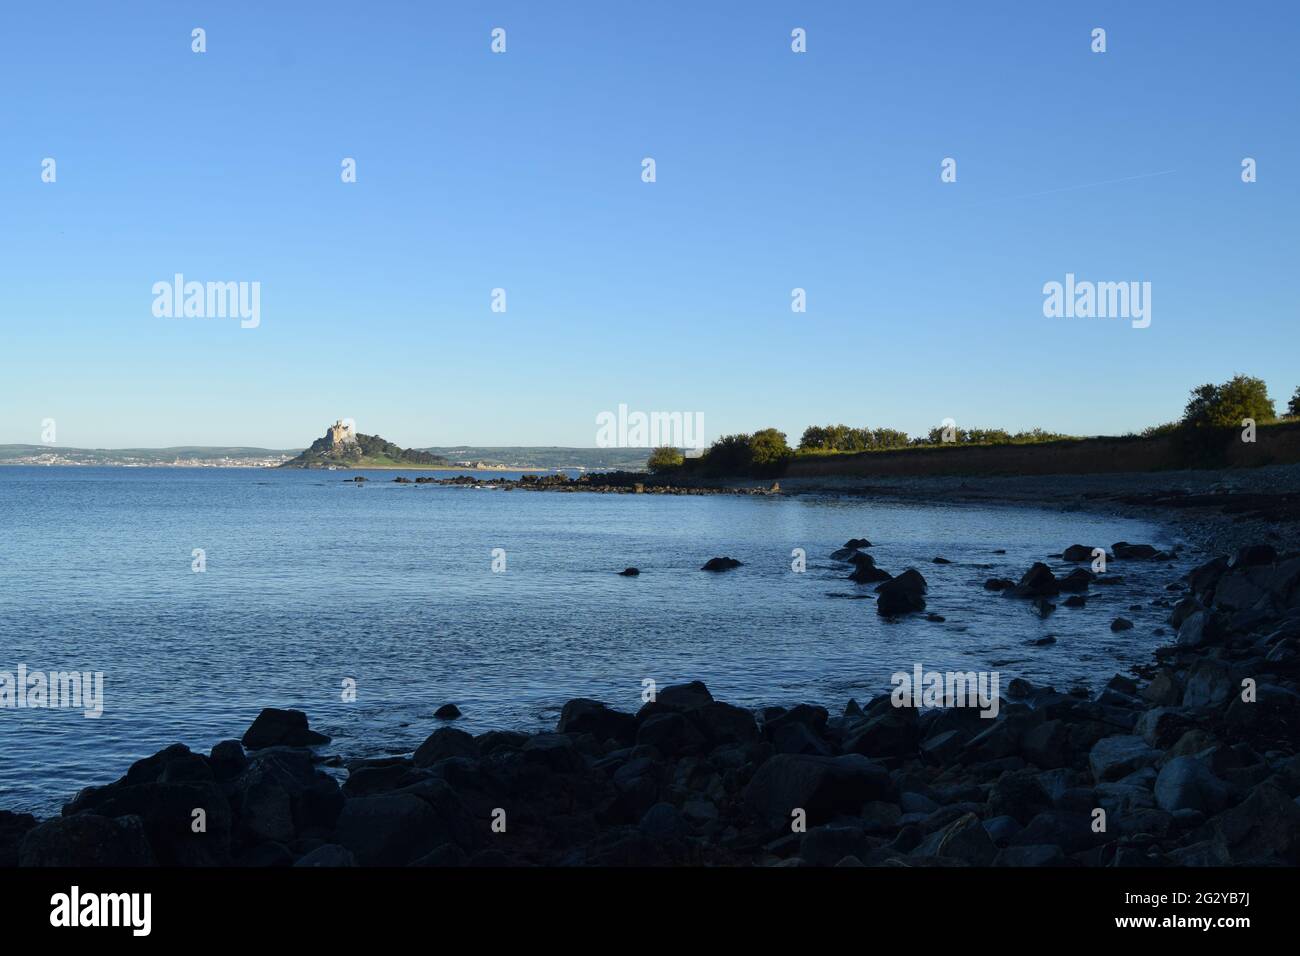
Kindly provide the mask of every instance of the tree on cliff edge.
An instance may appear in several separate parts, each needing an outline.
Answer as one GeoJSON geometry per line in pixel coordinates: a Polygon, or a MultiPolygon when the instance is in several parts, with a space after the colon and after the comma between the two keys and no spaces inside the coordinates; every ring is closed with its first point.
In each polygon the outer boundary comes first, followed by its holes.
{"type": "Polygon", "coordinates": [[[1240,427],[1243,419],[1250,418],[1259,424],[1275,420],[1276,414],[1273,401],[1268,397],[1266,383],[1254,376],[1237,375],[1222,385],[1206,384],[1193,389],[1184,413],[1183,424],[1199,427],[1240,427]]]}

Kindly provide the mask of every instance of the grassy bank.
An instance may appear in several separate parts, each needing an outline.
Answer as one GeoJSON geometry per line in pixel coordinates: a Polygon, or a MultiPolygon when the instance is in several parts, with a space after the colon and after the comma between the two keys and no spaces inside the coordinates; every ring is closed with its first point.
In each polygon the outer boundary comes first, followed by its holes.
{"type": "Polygon", "coordinates": [[[932,445],[850,454],[799,455],[789,460],[779,474],[790,477],[960,475],[1005,475],[1088,474],[1186,469],[1251,467],[1300,462],[1300,422],[1289,421],[1258,427],[1254,442],[1243,442],[1241,429],[1182,429],[1154,436],[1098,437],[1028,444],[977,445],[932,445]]]}

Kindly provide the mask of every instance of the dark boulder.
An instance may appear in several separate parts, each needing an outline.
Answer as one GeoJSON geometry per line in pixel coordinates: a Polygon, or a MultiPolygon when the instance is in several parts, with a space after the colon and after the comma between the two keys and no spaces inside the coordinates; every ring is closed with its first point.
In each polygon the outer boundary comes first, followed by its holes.
{"type": "Polygon", "coordinates": [[[529,738],[519,752],[523,760],[527,763],[543,767],[551,773],[573,773],[585,769],[585,761],[582,754],[575,745],[573,736],[560,734],[538,734],[529,738]]]}
{"type": "Polygon", "coordinates": [[[19,845],[26,834],[37,825],[38,821],[30,814],[0,810],[0,868],[7,868],[17,866],[19,845]]]}
{"type": "Polygon", "coordinates": [[[635,567],[628,567],[617,573],[621,576],[625,576],[629,577],[634,576],[638,576],[640,573],[639,569],[635,567]]]}
{"type": "Polygon", "coordinates": [[[563,707],[556,728],[558,734],[578,734],[591,733],[599,742],[611,739],[624,743],[630,743],[636,732],[636,718],[632,715],[613,710],[602,702],[590,699],[579,698],[568,701],[563,707]]]}
{"type": "Polygon", "coordinates": [[[356,797],[346,801],[336,826],[335,841],[353,854],[362,866],[401,866],[413,862],[449,840],[448,829],[429,803],[410,793],[356,797]]]}
{"type": "Polygon", "coordinates": [[[911,857],[932,857],[955,860],[971,866],[987,867],[991,865],[998,851],[978,817],[973,813],[965,813],[940,830],[933,832],[911,853],[911,857]]]}
{"type": "Polygon", "coordinates": [[[812,866],[833,867],[846,857],[851,856],[859,858],[865,856],[869,848],[868,841],[863,828],[850,826],[816,826],[804,833],[800,842],[799,857],[812,866]]]}
{"type": "Polygon", "coordinates": [[[1092,553],[1095,548],[1076,544],[1065,549],[1062,556],[1065,561],[1077,563],[1090,561],[1093,557],[1092,553]]]}
{"type": "Polygon", "coordinates": [[[708,560],[701,568],[701,570],[715,572],[725,571],[742,566],[742,562],[733,558],[724,556],[725,557],[714,557],[708,560]]]}
{"type": "Polygon", "coordinates": [[[910,568],[901,574],[877,587],[876,591],[879,596],[877,604],[878,615],[890,616],[913,612],[923,611],[926,607],[924,596],[928,589],[927,583],[922,575],[914,569],[910,568]]]}
{"type": "Polygon", "coordinates": [[[1300,807],[1295,800],[1270,780],[1255,786],[1244,801],[1211,819],[1210,825],[1234,864],[1281,862],[1292,865],[1300,864],[1300,807]]]}
{"type": "Polygon", "coordinates": [[[118,784],[83,790],[65,810],[68,815],[89,812],[99,816],[117,819],[129,817],[141,821],[154,858],[163,866],[214,866],[228,864],[230,859],[233,819],[231,805],[220,787],[209,782],[118,784]],[[203,831],[196,833],[192,827],[202,820],[203,831]]]}
{"type": "Polygon", "coordinates": [[[659,706],[682,711],[693,710],[713,702],[713,698],[706,685],[700,681],[693,681],[685,684],[671,685],[657,691],[655,702],[659,706]]]}
{"type": "Polygon", "coordinates": [[[1240,548],[1228,562],[1228,568],[1233,569],[1274,564],[1278,557],[1276,549],[1272,546],[1267,544],[1256,544],[1240,548]]]}
{"type": "Polygon", "coordinates": [[[793,810],[801,809],[806,812],[809,824],[827,823],[840,813],[856,815],[865,802],[883,799],[891,789],[889,775],[884,768],[858,755],[831,757],[779,754],[765,761],[757,770],[745,790],[745,804],[748,811],[770,825],[790,824],[793,810]]]}
{"type": "Polygon", "coordinates": [[[742,744],[757,740],[759,733],[753,713],[744,708],[718,701],[711,701],[702,706],[691,710],[688,715],[711,747],[729,744],[742,744]]]}
{"type": "Polygon", "coordinates": [[[680,713],[669,711],[651,714],[638,725],[636,733],[636,745],[641,746],[649,746],[668,756],[674,756],[687,752],[699,750],[705,743],[704,737],[695,726],[680,713]]]}
{"type": "Polygon", "coordinates": [[[243,746],[251,750],[275,746],[293,746],[308,747],[330,743],[329,737],[309,729],[307,716],[302,711],[264,708],[242,737],[243,746]]]}
{"type": "Polygon", "coordinates": [[[231,779],[237,776],[247,765],[248,759],[240,742],[236,740],[226,740],[218,743],[212,748],[208,761],[215,779],[219,781],[231,779]]]}
{"type": "Polygon", "coordinates": [[[1094,575],[1089,571],[1082,569],[1075,569],[1058,581],[1058,587],[1061,592],[1072,593],[1082,593],[1087,591],[1090,584],[1094,579],[1094,575]]]}
{"type": "Polygon", "coordinates": [[[1160,552],[1152,546],[1147,544],[1132,544],[1125,542],[1118,542],[1112,545],[1112,552],[1116,558],[1123,560],[1144,560],[1156,557],[1160,552]]]}
{"type": "Polygon", "coordinates": [[[891,580],[892,575],[888,572],[871,564],[860,564],[848,575],[848,579],[856,583],[874,583],[891,580]]]}
{"type": "Polygon", "coordinates": [[[1027,824],[1038,813],[1051,807],[1051,800],[1039,782],[1035,770],[1006,771],[996,780],[990,789],[988,797],[989,814],[993,816],[1010,816],[1022,825],[1027,824]]]}
{"type": "Polygon", "coordinates": [[[19,846],[18,864],[25,867],[131,867],[150,866],[156,863],[140,817],[128,816],[112,818],[90,813],[81,813],[76,815],[52,819],[29,830],[19,846]]]}
{"type": "Polygon", "coordinates": [[[1214,774],[1205,761],[1193,756],[1180,756],[1169,761],[1160,771],[1154,786],[1154,793],[1157,804],[1161,809],[1171,813],[1188,809],[1195,810],[1208,816],[1224,810],[1230,801],[1230,791],[1228,786],[1214,774]]]}
{"type": "Polygon", "coordinates": [[[1055,576],[1048,566],[1041,562],[1035,562],[1014,587],[1003,592],[1007,596],[1026,598],[1041,597],[1053,597],[1059,593],[1059,584],[1055,576]]]}
{"type": "Polygon", "coordinates": [[[448,703],[439,707],[434,713],[435,719],[448,720],[453,720],[463,716],[456,704],[448,703]]]}
{"type": "Polygon", "coordinates": [[[1178,646],[1188,648],[1200,647],[1218,642],[1226,631],[1220,616],[1201,609],[1189,615],[1178,625],[1177,640],[1178,646]]]}
{"type": "Polygon", "coordinates": [[[414,762],[417,767],[427,767],[440,760],[452,757],[479,757],[478,747],[473,737],[465,731],[450,727],[443,727],[434,731],[414,752],[414,762]]]}

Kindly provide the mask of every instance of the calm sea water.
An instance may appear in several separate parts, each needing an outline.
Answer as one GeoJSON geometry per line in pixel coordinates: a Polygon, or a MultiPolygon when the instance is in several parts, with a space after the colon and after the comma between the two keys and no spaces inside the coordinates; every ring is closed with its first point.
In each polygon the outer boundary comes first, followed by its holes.
{"type": "Polygon", "coordinates": [[[635,711],[644,677],[667,683],[703,678],[717,697],[747,706],[812,701],[833,709],[886,690],[896,669],[991,670],[1066,687],[1099,684],[1150,656],[1165,609],[1126,610],[1160,596],[1176,571],[1131,573],[1123,586],[1094,589],[1088,607],[1039,619],[1027,605],[982,590],[988,576],[1018,577],[1031,563],[1076,542],[1107,545],[1119,540],[1172,544],[1163,530],[1140,522],[1044,511],[807,498],[685,497],[540,493],[392,484],[393,473],[373,472],[364,487],[344,482],[345,473],[230,469],[145,469],[0,467],[0,669],[103,671],[106,709],[97,721],[68,710],[0,710],[0,808],[52,813],[81,786],[115,780],[131,762],[179,740],[197,750],[241,734],[262,706],[299,707],[348,757],[411,751],[435,727],[434,708],[454,701],[468,731],[548,726],[568,697],[593,696],[635,711]],[[914,564],[930,582],[929,608],[947,621],[880,620],[873,601],[843,597],[870,592],[844,579],[847,568],[827,558],[845,539],[868,536],[879,565],[896,573],[914,564]],[[726,554],[746,564],[722,575],[697,570],[708,557],[726,554]],[[1114,635],[1108,625],[1119,612],[1137,622],[1134,630],[1114,635]],[[793,548],[807,550],[807,572],[791,572],[793,548]],[[1027,647],[1026,641],[1051,633],[1059,639],[1053,647],[1027,647]],[[191,571],[195,548],[206,551],[206,572],[191,571]],[[505,549],[506,571],[491,571],[495,548],[505,549]],[[356,680],[356,702],[342,701],[344,680],[356,680]],[[643,570],[637,579],[615,575],[628,564],[643,570]]]}

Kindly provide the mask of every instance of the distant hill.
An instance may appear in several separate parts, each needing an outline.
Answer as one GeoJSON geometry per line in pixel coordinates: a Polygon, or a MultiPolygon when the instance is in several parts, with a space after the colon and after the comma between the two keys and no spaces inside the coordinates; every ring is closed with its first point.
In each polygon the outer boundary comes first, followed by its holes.
{"type": "Polygon", "coordinates": [[[358,468],[381,468],[398,467],[421,468],[447,468],[453,465],[448,459],[425,451],[414,449],[403,449],[379,436],[356,433],[352,425],[341,420],[328,428],[326,434],[298,456],[279,466],[285,468],[324,468],[331,467],[358,468]]]}

